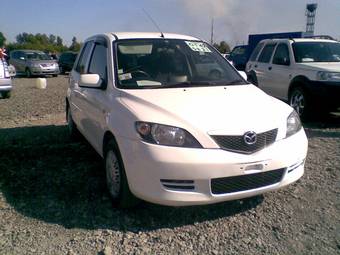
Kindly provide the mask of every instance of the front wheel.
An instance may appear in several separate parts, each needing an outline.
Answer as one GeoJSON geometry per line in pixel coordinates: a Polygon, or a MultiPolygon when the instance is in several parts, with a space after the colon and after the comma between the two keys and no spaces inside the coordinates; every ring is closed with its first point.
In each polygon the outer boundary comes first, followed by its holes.
{"type": "Polygon", "coordinates": [[[70,108],[71,107],[67,107],[66,118],[69,134],[72,139],[77,140],[77,137],[78,139],[80,135],[76,125],[73,120],[70,108]]]}
{"type": "Polygon", "coordinates": [[[138,199],[132,194],[129,188],[127,179],[122,159],[120,155],[118,147],[112,139],[108,144],[105,154],[105,162],[106,182],[108,191],[111,198],[113,202],[114,206],[121,208],[129,208],[134,206],[138,203],[138,199]]]}
{"type": "Polygon", "coordinates": [[[309,113],[309,104],[306,93],[301,87],[296,87],[298,88],[294,88],[290,94],[289,100],[289,104],[298,114],[301,118],[306,118],[309,113]]]}

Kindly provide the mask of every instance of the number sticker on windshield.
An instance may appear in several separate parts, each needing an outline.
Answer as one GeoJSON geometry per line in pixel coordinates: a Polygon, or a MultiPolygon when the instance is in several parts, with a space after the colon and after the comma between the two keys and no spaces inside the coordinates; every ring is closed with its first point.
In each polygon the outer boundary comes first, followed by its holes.
{"type": "Polygon", "coordinates": [[[189,41],[185,41],[185,43],[189,46],[191,50],[198,52],[206,52],[208,53],[212,51],[207,47],[205,43],[201,42],[195,42],[189,41]]]}

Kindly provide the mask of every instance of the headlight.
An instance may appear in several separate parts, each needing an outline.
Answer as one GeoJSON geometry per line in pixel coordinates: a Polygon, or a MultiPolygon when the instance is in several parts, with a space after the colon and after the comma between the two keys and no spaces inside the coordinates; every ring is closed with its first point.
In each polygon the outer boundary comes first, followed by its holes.
{"type": "Polygon", "coordinates": [[[321,71],[317,73],[317,80],[322,81],[340,81],[340,72],[327,72],[321,71]]]}
{"type": "Polygon", "coordinates": [[[288,137],[298,132],[302,127],[300,119],[298,115],[294,110],[289,116],[287,119],[287,126],[286,137],[288,137]]]}
{"type": "Polygon", "coordinates": [[[136,122],[136,129],[138,133],[144,141],[155,144],[169,146],[183,147],[194,148],[203,148],[199,143],[190,133],[183,129],[177,127],[153,123],[143,122],[136,122]]]}

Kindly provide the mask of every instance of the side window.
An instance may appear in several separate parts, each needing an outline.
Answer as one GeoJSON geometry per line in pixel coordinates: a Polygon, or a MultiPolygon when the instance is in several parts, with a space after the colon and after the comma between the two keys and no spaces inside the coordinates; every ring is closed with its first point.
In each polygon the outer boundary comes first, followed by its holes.
{"type": "Polygon", "coordinates": [[[287,45],[283,43],[279,44],[274,55],[273,60],[273,64],[280,65],[290,65],[289,50],[287,45]]]}
{"type": "Polygon", "coordinates": [[[269,44],[265,46],[262,51],[259,57],[258,62],[265,63],[269,63],[270,60],[276,44],[269,44]]]}
{"type": "Polygon", "coordinates": [[[250,61],[255,61],[258,55],[264,44],[265,43],[259,43],[255,48],[250,58],[250,61]]]}
{"type": "Polygon", "coordinates": [[[97,74],[103,79],[106,81],[107,79],[107,49],[104,45],[100,44],[95,44],[95,45],[92,56],[90,61],[88,73],[91,74],[97,74]]]}
{"type": "Polygon", "coordinates": [[[89,57],[90,51],[93,43],[89,42],[87,43],[86,43],[81,53],[79,60],[75,69],[78,73],[83,74],[87,71],[85,69],[87,61],[89,57]]]}

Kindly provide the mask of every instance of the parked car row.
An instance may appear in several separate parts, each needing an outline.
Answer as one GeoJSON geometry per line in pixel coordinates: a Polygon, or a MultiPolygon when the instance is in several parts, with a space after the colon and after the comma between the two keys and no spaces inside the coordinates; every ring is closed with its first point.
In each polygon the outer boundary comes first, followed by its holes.
{"type": "Polygon", "coordinates": [[[60,55],[58,59],[53,58],[47,54],[41,51],[35,50],[15,50],[10,52],[9,56],[7,57],[8,65],[9,72],[11,77],[18,75],[25,75],[26,77],[39,76],[51,75],[55,77],[59,74],[64,74],[72,69],[74,62],[76,58],[77,54],[76,52],[65,52],[60,55]]]}

